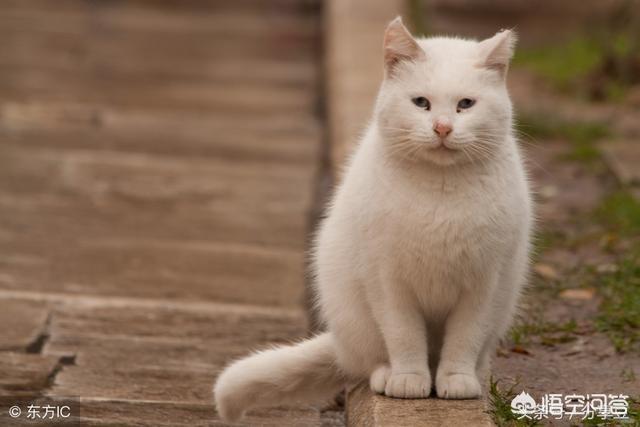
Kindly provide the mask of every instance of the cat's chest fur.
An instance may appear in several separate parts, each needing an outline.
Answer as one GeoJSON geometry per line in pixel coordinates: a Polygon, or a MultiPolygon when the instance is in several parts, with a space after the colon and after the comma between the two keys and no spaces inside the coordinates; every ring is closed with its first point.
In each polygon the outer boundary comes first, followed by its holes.
{"type": "Polygon", "coordinates": [[[496,242],[490,237],[500,232],[504,209],[500,200],[484,200],[470,191],[450,192],[427,192],[406,197],[399,193],[393,197],[393,204],[383,212],[374,212],[372,221],[382,225],[377,237],[381,244],[374,247],[384,248],[395,255],[386,259],[384,263],[393,263],[398,270],[411,270],[418,274],[422,273],[443,274],[458,270],[463,262],[468,265],[481,257],[484,251],[491,250],[496,242]]]}
{"type": "Polygon", "coordinates": [[[445,287],[448,293],[453,289],[469,285],[490,268],[489,263],[496,259],[496,255],[504,250],[504,242],[515,225],[510,222],[514,215],[508,189],[503,188],[504,179],[498,176],[483,176],[479,175],[460,179],[446,178],[440,184],[411,182],[398,178],[391,178],[386,184],[366,189],[368,205],[361,208],[368,210],[362,225],[362,248],[367,258],[365,264],[378,268],[386,279],[401,282],[419,292],[423,290],[432,295],[445,287]]]}

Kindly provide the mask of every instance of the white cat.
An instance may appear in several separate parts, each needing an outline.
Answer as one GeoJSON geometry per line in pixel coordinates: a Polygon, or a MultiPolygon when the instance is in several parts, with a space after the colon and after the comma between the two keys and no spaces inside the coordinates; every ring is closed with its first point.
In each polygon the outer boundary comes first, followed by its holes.
{"type": "Polygon", "coordinates": [[[379,93],[373,119],[353,158],[318,234],[314,256],[318,304],[329,331],[293,346],[283,346],[255,354],[232,364],[219,377],[214,389],[217,408],[223,420],[236,420],[247,408],[330,398],[348,382],[369,378],[373,391],[396,398],[427,398],[434,385],[438,397],[454,399],[475,398],[482,394],[481,384],[498,341],[508,328],[527,275],[530,233],[532,226],[531,200],[526,176],[512,127],[512,106],[504,83],[516,40],[512,31],[503,31],[481,42],[452,38],[413,39],[398,17],[387,28],[384,41],[385,77],[379,93]]]}

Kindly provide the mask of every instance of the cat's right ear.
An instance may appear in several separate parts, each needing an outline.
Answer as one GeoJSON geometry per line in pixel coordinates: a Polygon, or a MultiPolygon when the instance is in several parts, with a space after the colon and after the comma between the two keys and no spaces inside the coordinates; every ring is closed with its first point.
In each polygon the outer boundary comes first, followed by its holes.
{"type": "Polygon", "coordinates": [[[416,41],[403,24],[401,17],[398,16],[387,26],[384,37],[384,52],[385,72],[386,76],[393,76],[398,64],[404,61],[416,61],[424,58],[425,54],[416,41]]]}

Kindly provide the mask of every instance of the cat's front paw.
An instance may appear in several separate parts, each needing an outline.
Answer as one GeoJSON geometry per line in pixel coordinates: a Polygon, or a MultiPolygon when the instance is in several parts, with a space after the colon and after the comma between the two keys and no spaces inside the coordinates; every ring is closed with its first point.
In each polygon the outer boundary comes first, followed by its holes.
{"type": "Polygon", "coordinates": [[[457,373],[455,374],[448,374],[438,375],[436,381],[436,389],[438,397],[446,399],[471,399],[480,397],[482,393],[481,386],[475,374],[467,374],[457,373]]]}
{"type": "Polygon", "coordinates": [[[388,376],[384,389],[384,394],[387,396],[397,398],[426,398],[430,395],[431,389],[431,377],[428,372],[404,373],[395,373],[391,372],[388,376]]]}
{"type": "Polygon", "coordinates": [[[370,386],[371,390],[379,394],[384,394],[387,381],[391,374],[391,368],[387,365],[379,365],[373,372],[370,377],[370,386]]]}

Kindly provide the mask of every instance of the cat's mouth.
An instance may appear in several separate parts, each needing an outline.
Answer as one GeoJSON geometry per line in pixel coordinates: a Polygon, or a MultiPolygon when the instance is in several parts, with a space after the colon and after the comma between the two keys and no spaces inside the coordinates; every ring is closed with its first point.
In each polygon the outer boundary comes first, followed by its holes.
{"type": "Polygon", "coordinates": [[[452,147],[452,146],[447,144],[446,141],[442,140],[438,140],[436,144],[432,149],[432,150],[436,150],[442,152],[451,152],[458,151],[457,148],[452,147]]]}

